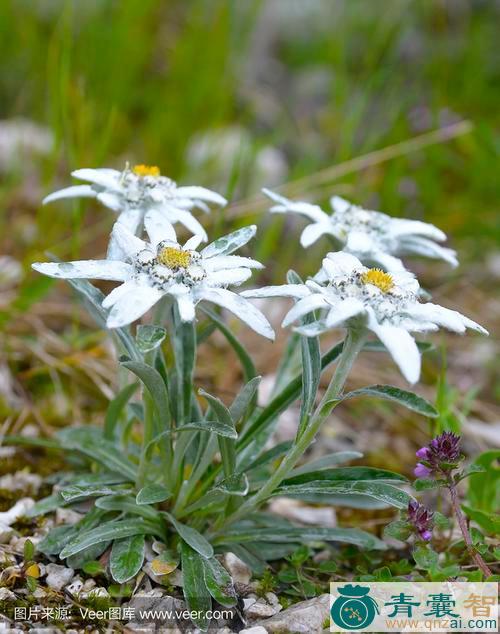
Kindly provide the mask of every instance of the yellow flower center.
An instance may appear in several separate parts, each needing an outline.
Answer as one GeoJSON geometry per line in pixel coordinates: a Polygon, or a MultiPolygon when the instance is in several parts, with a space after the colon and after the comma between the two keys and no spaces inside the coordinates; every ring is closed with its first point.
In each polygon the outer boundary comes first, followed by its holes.
{"type": "Polygon", "coordinates": [[[393,289],[394,285],[394,281],[392,275],[381,270],[382,269],[372,268],[362,274],[361,279],[364,284],[370,284],[375,286],[380,289],[384,293],[386,293],[393,289]]]}
{"type": "Polygon", "coordinates": [[[160,177],[160,171],[159,167],[155,166],[151,166],[142,164],[138,164],[132,168],[132,172],[136,175],[140,177],[150,176],[155,177],[160,177]]]}
{"type": "Polygon", "coordinates": [[[159,252],[157,258],[159,263],[171,269],[187,268],[191,263],[191,256],[189,252],[173,247],[163,247],[159,252]]]}

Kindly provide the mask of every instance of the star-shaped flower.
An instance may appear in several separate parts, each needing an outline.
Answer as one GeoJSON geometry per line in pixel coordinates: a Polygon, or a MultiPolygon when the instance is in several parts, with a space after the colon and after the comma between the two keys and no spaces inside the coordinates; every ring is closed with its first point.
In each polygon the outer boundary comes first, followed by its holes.
{"type": "Polygon", "coordinates": [[[144,222],[149,238],[149,242],[141,240],[120,223],[115,223],[112,234],[123,256],[123,260],[93,260],[62,263],[33,263],[33,269],[52,277],[69,279],[88,278],[121,282],[103,301],[103,307],[111,310],[106,322],[109,328],[121,327],[131,323],[142,316],[163,297],[170,296],[177,304],[181,320],[186,322],[195,320],[195,307],[201,301],[209,301],[227,309],[260,334],[274,340],[274,333],[266,318],[248,301],[226,287],[239,285],[250,277],[253,269],[264,268],[260,263],[252,259],[231,254],[249,241],[256,233],[256,226],[244,227],[211,243],[200,252],[196,250],[201,241],[201,236],[193,236],[182,247],[177,241],[175,230],[164,218],[150,211],[145,214],[144,222]]]}
{"type": "Polygon", "coordinates": [[[373,332],[382,342],[408,381],[414,383],[419,379],[421,360],[417,345],[410,332],[430,332],[438,330],[440,326],[461,334],[468,328],[487,334],[486,330],[477,323],[457,312],[429,302],[423,303],[419,301],[419,284],[415,277],[406,271],[390,274],[379,269],[367,268],[353,255],[342,252],[328,254],[323,261],[322,274],[326,281],[324,286],[313,280],[309,280],[304,284],[278,286],[246,291],[242,294],[246,297],[262,297],[277,296],[294,297],[297,301],[282,321],[284,327],[314,311],[320,311],[319,317],[309,324],[300,326],[294,329],[307,336],[316,336],[336,327],[365,328],[373,332]]]}
{"type": "MultiPolygon", "coordinates": [[[[190,186],[178,187],[174,181],[160,174],[159,168],[155,166],[137,165],[131,168],[127,166],[123,172],[110,168],[88,169],[79,169],[72,172],[72,176],[91,184],[72,186],[55,192],[46,197],[42,203],[46,204],[64,198],[86,197],[94,198],[118,214],[118,221],[133,233],[138,233],[142,228],[145,214],[150,211],[162,216],[172,224],[179,223],[183,225],[194,235],[200,235],[205,242],[207,238],[205,230],[192,213],[193,208],[199,208],[206,212],[210,211],[207,203],[223,206],[227,203],[225,198],[215,192],[200,186],[190,186]]],[[[122,255],[114,251],[114,242],[110,241],[110,257],[119,257],[122,255]]]]}
{"type": "Polygon", "coordinates": [[[405,271],[404,266],[399,257],[410,255],[417,255],[446,261],[454,267],[458,265],[456,252],[437,243],[446,240],[446,235],[435,226],[419,221],[396,218],[380,212],[367,210],[353,204],[338,196],[333,196],[330,200],[333,212],[330,216],[317,205],[304,202],[295,202],[264,188],[264,193],[277,203],[269,210],[273,213],[295,212],[305,216],[312,221],[302,232],[300,241],[303,247],[308,247],[315,242],[323,235],[328,235],[333,238],[338,248],[354,255],[367,265],[377,265],[390,272],[405,271]]]}

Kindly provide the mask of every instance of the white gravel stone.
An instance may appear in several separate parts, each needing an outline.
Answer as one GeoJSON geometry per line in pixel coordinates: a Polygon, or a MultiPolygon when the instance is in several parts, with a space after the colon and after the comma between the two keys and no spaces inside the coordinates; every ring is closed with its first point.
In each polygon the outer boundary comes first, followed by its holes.
{"type": "Polygon", "coordinates": [[[71,509],[61,508],[57,508],[55,514],[55,520],[57,525],[62,524],[73,525],[82,519],[83,515],[71,509]]]}
{"type": "Polygon", "coordinates": [[[46,580],[47,586],[54,590],[59,591],[68,586],[74,577],[75,572],[72,568],[52,563],[46,566],[47,575],[46,580]]]}
{"type": "Polygon", "coordinates": [[[97,597],[103,598],[108,597],[110,596],[106,588],[102,587],[96,587],[87,592],[82,592],[81,595],[82,598],[97,597]]]}
{"type": "Polygon", "coordinates": [[[272,617],[282,610],[282,606],[277,602],[277,604],[273,605],[268,602],[264,598],[260,598],[249,606],[247,609],[244,609],[246,615],[249,619],[253,620],[272,617]]]}
{"type": "Polygon", "coordinates": [[[14,533],[14,531],[11,527],[4,524],[0,522],[0,544],[4,544],[8,543],[11,539],[14,533]]]}
{"type": "Polygon", "coordinates": [[[4,512],[0,512],[0,528],[2,525],[8,527],[17,521],[20,517],[24,516],[29,509],[36,503],[32,498],[28,498],[23,498],[17,501],[15,505],[9,510],[4,512]]]}
{"type": "Polygon", "coordinates": [[[28,540],[32,542],[35,546],[43,539],[39,536],[31,535],[32,536],[20,537],[14,535],[11,539],[9,544],[14,551],[18,554],[23,554],[25,545],[28,540]]]}
{"type": "Polygon", "coordinates": [[[231,576],[234,583],[249,584],[252,574],[248,566],[232,552],[228,552],[224,554],[221,562],[231,576]]]}
{"type": "Polygon", "coordinates": [[[0,489],[7,489],[13,491],[22,491],[34,494],[37,493],[42,483],[42,478],[39,474],[34,474],[24,470],[15,472],[14,474],[7,474],[0,477],[0,489]]]}
{"type": "Polygon", "coordinates": [[[248,628],[241,630],[240,630],[239,634],[268,634],[268,631],[262,626],[256,626],[248,628]]]}
{"type": "Polygon", "coordinates": [[[0,588],[0,600],[3,601],[13,601],[17,599],[16,595],[11,591],[6,588],[0,588]]]}
{"type": "Polygon", "coordinates": [[[330,603],[330,595],[324,594],[306,601],[300,602],[260,623],[254,624],[264,627],[270,634],[286,632],[290,634],[320,634],[323,630],[323,625],[329,617],[330,603]]]}
{"type": "Polygon", "coordinates": [[[66,591],[68,593],[72,596],[74,596],[78,595],[81,591],[83,586],[83,582],[80,576],[76,576],[73,580],[71,584],[67,586],[66,591]]]}

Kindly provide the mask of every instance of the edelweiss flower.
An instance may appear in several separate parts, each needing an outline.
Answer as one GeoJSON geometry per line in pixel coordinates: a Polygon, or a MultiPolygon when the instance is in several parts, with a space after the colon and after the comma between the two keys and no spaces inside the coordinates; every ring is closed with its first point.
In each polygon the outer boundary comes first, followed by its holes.
{"type": "Polygon", "coordinates": [[[202,300],[217,304],[229,310],[261,335],[273,339],[274,333],[266,318],[247,300],[226,288],[230,285],[239,285],[251,277],[251,269],[264,268],[260,263],[251,258],[229,255],[248,242],[256,233],[256,226],[248,226],[225,236],[208,245],[200,252],[195,251],[201,242],[201,236],[193,236],[182,246],[178,244],[175,231],[170,223],[150,211],[145,214],[144,222],[150,241],[146,242],[135,236],[120,223],[115,223],[112,234],[120,250],[124,254],[124,260],[77,261],[66,263],[37,263],[32,265],[35,270],[55,278],[90,278],[123,282],[103,300],[103,307],[111,309],[106,323],[110,329],[130,324],[144,314],[163,297],[170,296],[176,301],[181,319],[186,322],[195,320],[195,305],[202,300]]]}
{"type": "Polygon", "coordinates": [[[278,204],[269,209],[274,213],[296,212],[307,217],[313,222],[303,230],[300,241],[303,247],[308,247],[325,234],[333,237],[339,248],[354,255],[367,265],[377,265],[390,272],[405,271],[404,266],[398,256],[417,255],[444,260],[455,267],[458,263],[455,251],[435,243],[446,240],[446,235],[433,225],[419,221],[391,217],[381,212],[366,210],[349,202],[338,196],[333,196],[330,200],[333,212],[330,216],[318,206],[304,202],[297,202],[289,200],[264,188],[264,193],[278,204]]]}
{"type": "MultiPolygon", "coordinates": [[[[227,203],[226,199],[211,190],[197,186],[178,187],[174,181],[160,174],[159,168],[155,166],[137,165],[130,169],[128,165],[123,172],[113,169],[104,168],[96,169],[79,169],[72,172],[72,176],[81,180],[88,181],[91,185],[76,185],[55,192],[46,197],[42,203],[46,204],[63,198],[86,197],[95,198],[107,207],[119,214],[118,221],[133,233],[137,233],[142,227],[145,213],[149,211],[164,217],[172,224],[181,223],[193,234],[202,236],[203,241],[207,240],[206,232],[190,210],[197,207],[208,213],[209,209],[206,203],[212,203],[223,206],[227,203]]],[[[122,256],[111,249],[110,257],[122,256]]]]}
{"type": "Polygon", "coordinates": [[[321,310],[322,316],[310,324],[297,327],[297,331],[307,336],[315,336],[336,327],[366,328],[374,332],[387,349],[407,380],[412,383],[418,380],[420,373],[420,352],[410,332],[425,332],[436,331],[441,326],[462,334],[468,327],[487,335],[486,329],[457,312],[432,303],[421,303],[418,296],[419,284],[412,274],[405,272],[390,274],[378,269],[368,269],[353,255],[342,252],[328,254],[323,261],[322,273],[327,282],[324,286],[311,279],[304,284],[269,287],[243,292],[244,297],[257,297],[280,296],[293,297],[298,300],[286,316],[282,325],[285,326],[313,311],[321,310]]]}

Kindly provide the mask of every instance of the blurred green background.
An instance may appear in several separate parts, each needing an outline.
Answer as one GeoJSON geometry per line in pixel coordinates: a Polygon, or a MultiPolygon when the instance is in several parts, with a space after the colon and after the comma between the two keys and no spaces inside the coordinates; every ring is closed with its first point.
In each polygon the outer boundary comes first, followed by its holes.
{"type": "MultiPolygon", "coordinates": [[[[110,212],[87,201],[40,206],[40,201],[46,193],[71,183],[70,171],[78,167],[124,166],[124,162],[158,164],[163,173],[181,182],[209,185],[232,200],[227,210],[213,213],[209,221],[215,233],[232,224],[256,219],[261,229],[252,253],[269,264],[265,277],[279,281],[290,266],[309,274],[324,253],[320,244],[306,259],[297,239],[302,220],[265,217],[263,200],[254,197],[261,187],[300,181],[286,192],[323,203],[335,192],[388,213],[435,222],[449,234],[452,246],[459,250],[463,266],[455,273],[440,264],[416,263],[414,268],[424,275],[424,284],[492,329],[499,308],[492,295],[500,279],[498,244],[500,81],[499,35],[500,3],[495,0],[159,0],[2,0],[0,7],[0,249],[0,324],[7,335],[1,361],[20,378],[6,378],[11,400],[37,389],[36,375],[46,372],[52,390],[61,368],[62,375],[83,364],[79,349],[102,357],[91,332],[64,331],[64,338],[51,340],[75,310],[59,298],[62,286],[30,274],[29,263],[49,250],[62,258],[102,255],[112,220],[110,212]],[[352,160],[380,150],[365,162],[352,160]]],[[[473,385],[494,385],[484,368],[492,366],[490,342],[488,351],[454,362],[465,393],[473,385]]],[[[103,373],[101,391],[107,397],[106,384],[111,375],[103,373]]],[[[71,389],[79,390],[74,376],[71,389]]],[[[91,412],[92,399],[84,405],[91,412]]]]}

